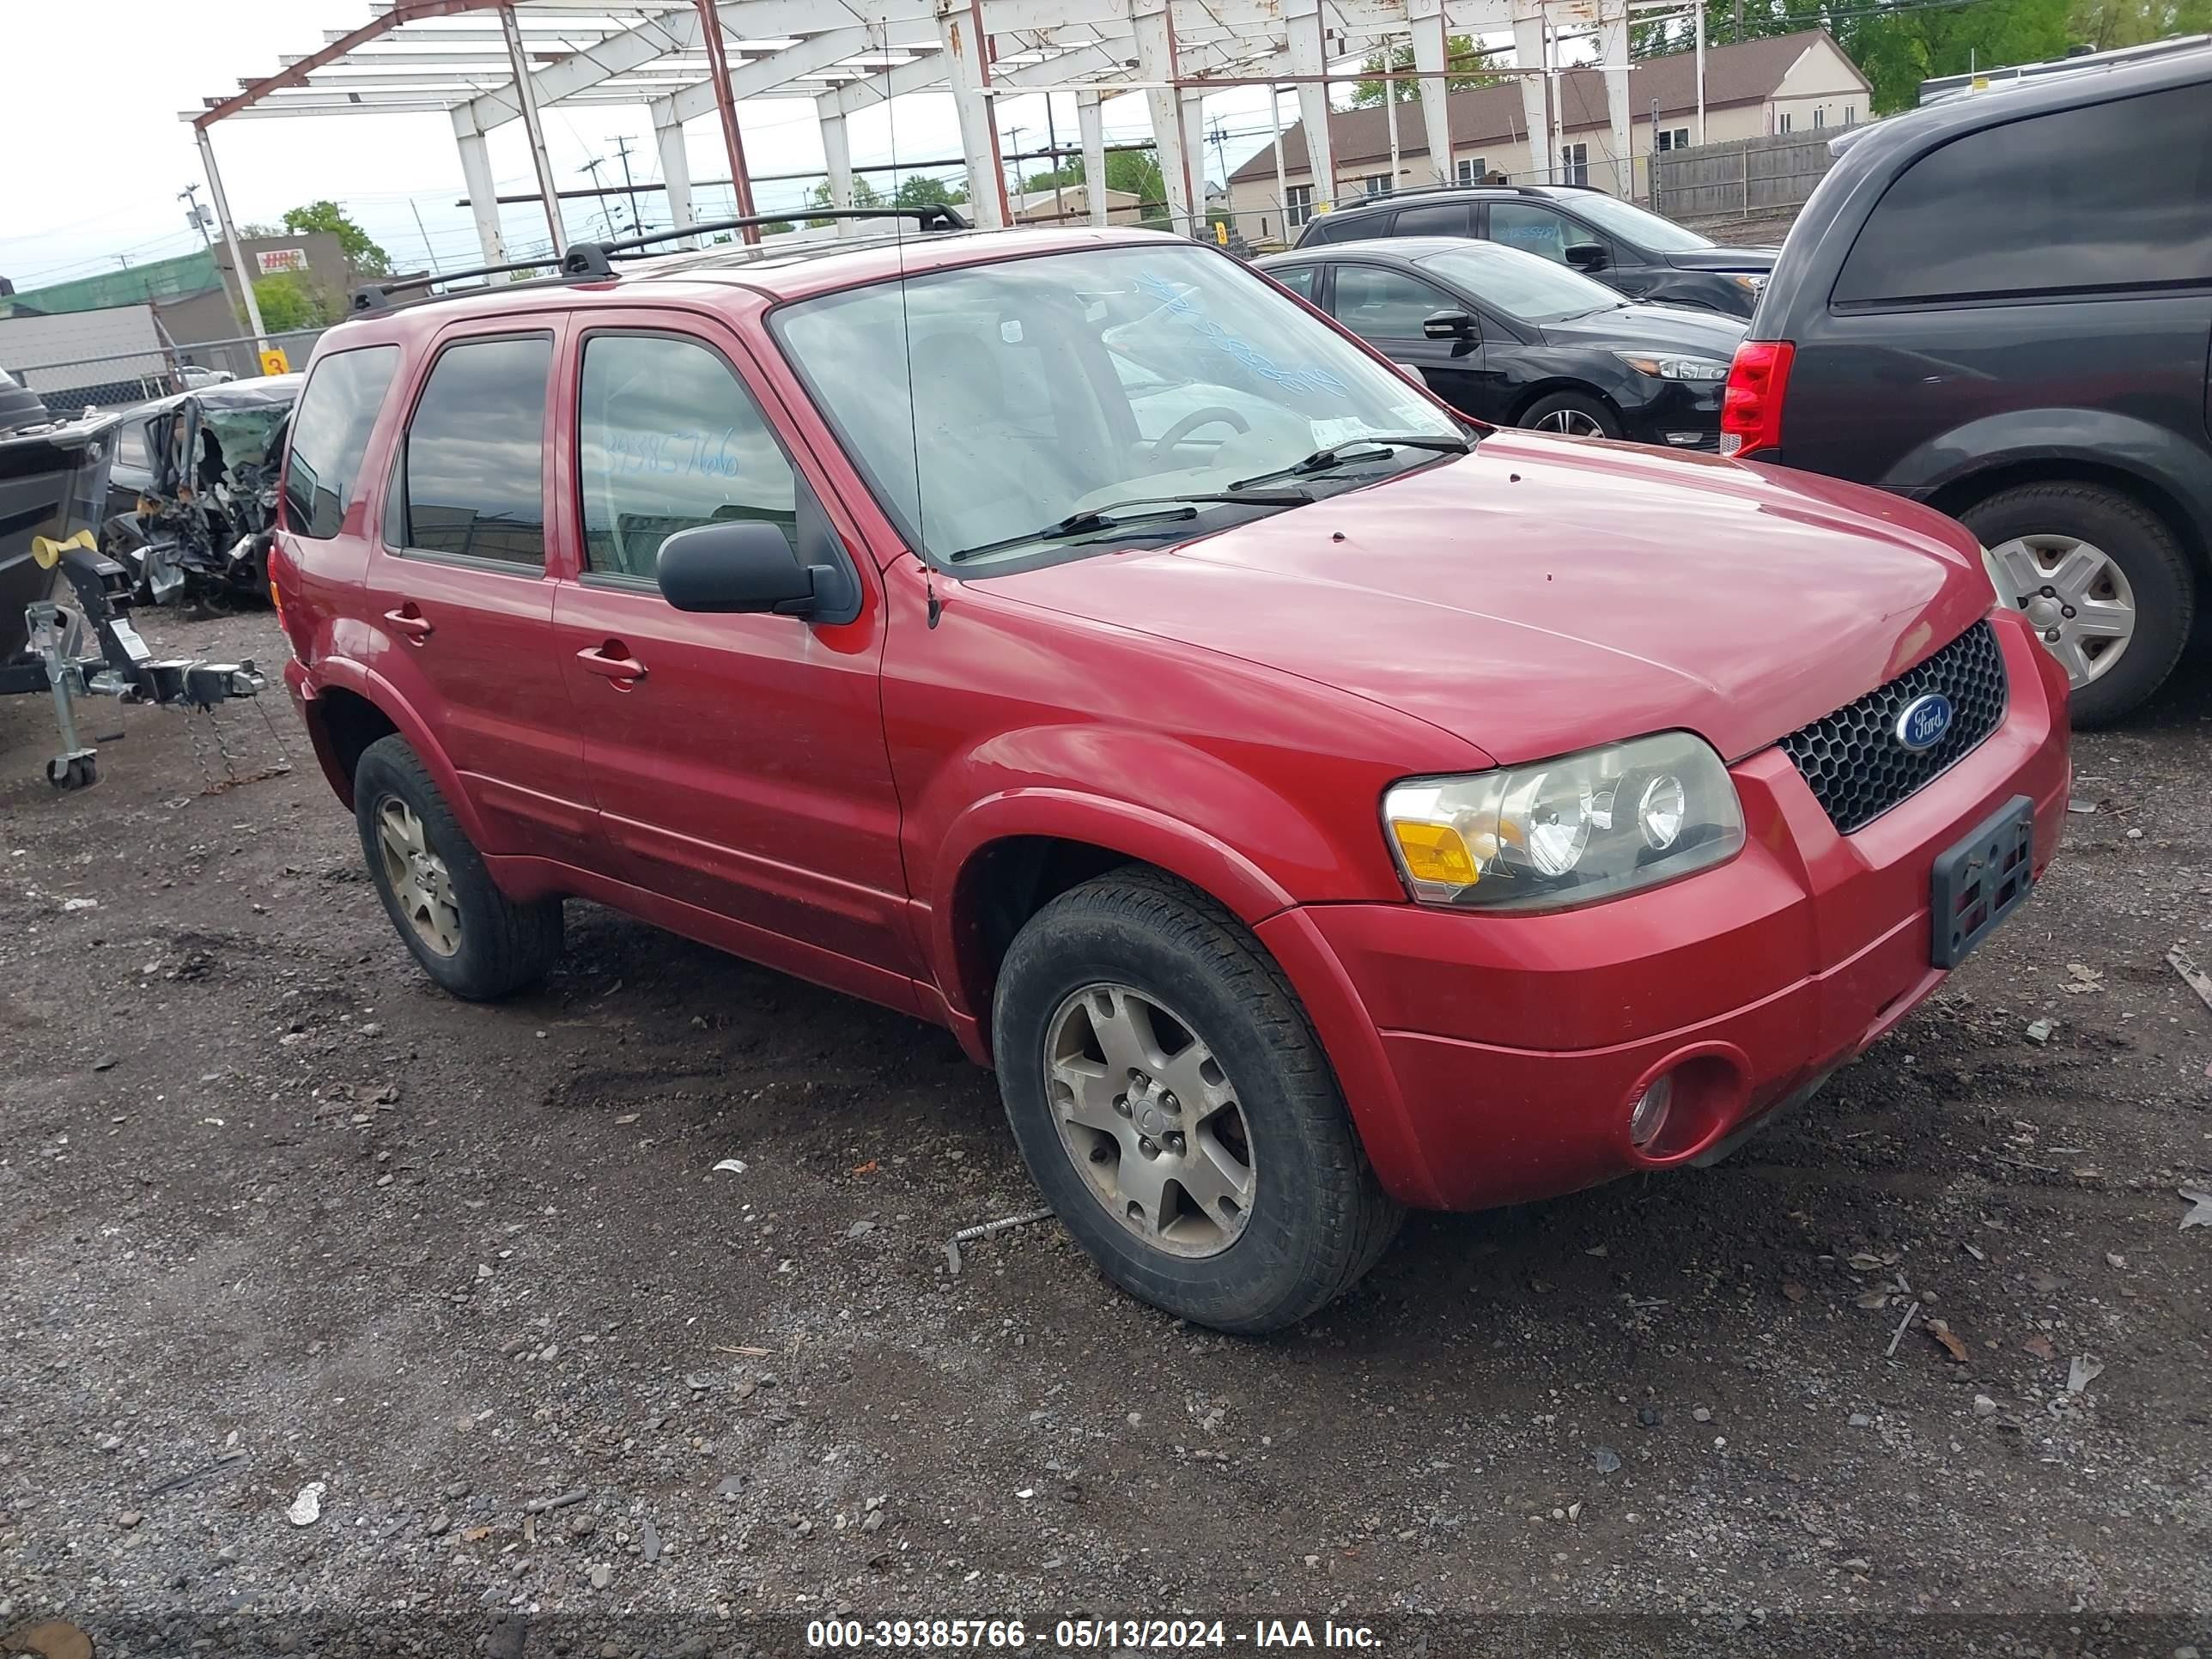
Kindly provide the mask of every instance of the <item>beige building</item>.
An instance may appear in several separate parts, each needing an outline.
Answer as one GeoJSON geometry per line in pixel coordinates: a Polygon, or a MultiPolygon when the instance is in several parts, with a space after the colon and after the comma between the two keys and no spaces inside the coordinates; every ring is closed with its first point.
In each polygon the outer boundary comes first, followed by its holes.
{"type": "MultiPolygon", "coordinates": [[[[1521,88],[1511,80],[1448,96],[1452,164],[1440,170],[1430,162],[1420,106],[1409,100],[1397,104],[1398,167],[1392,175],[1388,110],[1382,106],[1333,111],[1329,124],[1339,204],[1386,188],[1419,188],[1446,179],[1470,183],[1503,173],[1512,182],[1583,184],[1638,197],[1648,186],[1646,156],[1698,143],[1694,54],[1686,52],[1639,60],[1628,75],[1632,156],[1625,168],[1612,155],[1603,77],[1596,70],[1564,71],[1559,76],[1559,154],[1528,140],[1521,88]]],[[[1708,47],[1704,143],[1851,126],[1870,117],[1870,84],[1824,29],[1708,47]]],[[[1303,131],[1292,125],[1282,136],[1285,199],[1278,200],[1273,145],[1266,146],[1232,172],[1230,183],[1239,233],[1255,244],[1293,236],[1312,214],[1314,182],[1303,131]]]]}
{"type": "MultiPolygon", "coordinates": [[[[1063,186],[1058,191],[1049,188],[1009,194],[1009,204],[1015,222],[1024,224],[1051,224],[1058,222],[1075,226],[1088,222],[1089,202],[1087,184],[1079,183],[1063,186]]],[[[1107,188],[1103,192],[1109,224],[1135,224],[1141,217],[1141,205],[1135,192],[1107,188]]]]}

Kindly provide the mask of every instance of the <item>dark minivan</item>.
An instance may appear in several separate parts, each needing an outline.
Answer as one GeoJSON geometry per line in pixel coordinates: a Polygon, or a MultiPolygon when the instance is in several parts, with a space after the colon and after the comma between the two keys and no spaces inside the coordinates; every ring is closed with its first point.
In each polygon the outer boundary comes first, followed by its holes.
{"type": "Polygon", "coordinates": [[[2108,723],[2140,705],[2168,677],[2185,647],[2212,542],[2212,430],[2208,430],[2208,351],[2212,351],[2212,51],[2139,65],[2064,76],[1960,99],[1850,133],[1789,236],[1731,373],[1723,413],[1723,452],[1877,484],[1960,518],[1989,549],[1992,578],[2069,670],[2076,724],[2108,723]]]}

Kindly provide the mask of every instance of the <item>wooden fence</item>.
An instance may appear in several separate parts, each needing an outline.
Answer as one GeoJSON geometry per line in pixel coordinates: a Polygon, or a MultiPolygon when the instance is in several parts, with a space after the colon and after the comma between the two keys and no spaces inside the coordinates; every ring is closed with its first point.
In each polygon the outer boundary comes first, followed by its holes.
{"type": "Polygon", "coordinates": [[[1833,161],[1826,144],[1834,133],[1820,131],[1725,142],[1650,156],[1649,204],[1654,211],[1675,221],[1693,221],[1733,215],[1745,217],[1789,212],[1803,204],[1833,161]]]}

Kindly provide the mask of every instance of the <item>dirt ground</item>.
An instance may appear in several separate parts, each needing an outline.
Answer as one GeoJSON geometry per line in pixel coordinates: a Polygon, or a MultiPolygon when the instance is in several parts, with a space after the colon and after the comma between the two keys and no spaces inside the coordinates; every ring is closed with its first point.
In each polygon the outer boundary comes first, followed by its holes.
{"type": "MultiPolygon", "coordinates": [[[[52,733],[40,702],[0,703],[0,1630],[59,1617],[115,1653],[333,1651],[365,1630],[376,1653],[803,1653],[811,1619],[1024,1618],[1033,1650],[1152,1650],[1156,1632],[1055,1632],[1060,1618],[1218,1617],[1227,1648],[1261,1646],[1267,1618],[1358,1624],[1395,1652],[1722,1650],[2212,1653],[2212,1226],[2184,1230],[2184,1188],[2212,1189],[2212,1017],[2163,960],[2178,939],[2212,967],[2212,689],[2200,675],[2123,732],[2083,737],[2067,845],[2043,891],[1936,999],[1803,1111],[1723,1165],[1480,1217],[1416,1217],[1369,1282],[1293,1334],[1247,1343],[1182,1327],[1114,1292],[1051,1222],[969,1246],[956,1277],[943,1247],[954,1229],[1036,1207],[988,1079],[940,1032],[575,904],[566,963],[540,992],[490,1008],[436,994],[394,938],[281,692],[218,717],[237,774],[251,780],[289,743],[293,769],[208,793],[227,766],[204,718],[126,710],[94,791],[55,797],[38,775],[52,733]],[[286,1518],[309,1482],[323,1488],[313,1525],[286,1518]]],[[[269,617],[150,621],[155,648],[282,659],[269,617]]]]}

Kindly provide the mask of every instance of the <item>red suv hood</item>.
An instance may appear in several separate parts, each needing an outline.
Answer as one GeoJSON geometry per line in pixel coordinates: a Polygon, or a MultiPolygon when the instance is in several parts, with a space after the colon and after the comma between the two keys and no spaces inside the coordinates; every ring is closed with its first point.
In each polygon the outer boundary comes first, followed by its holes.
{"type": "Polygon", "coordinates": [[[1991,595],[1969,536],[1927,510],[1870,489],[1787,471],[1516,433],[1490,434],[1470,456],[1164,550],[1097,556],[990,582],[1003,596],[1213,650],[1330,685],[1425,720],[1510,764],[1664,728],[1692,729],[1734,760],[1871,690],[1948,642],[1990,607],[1991,595]]]}

